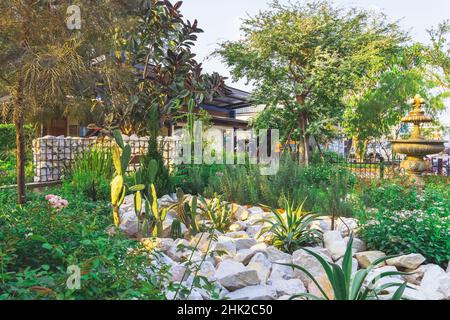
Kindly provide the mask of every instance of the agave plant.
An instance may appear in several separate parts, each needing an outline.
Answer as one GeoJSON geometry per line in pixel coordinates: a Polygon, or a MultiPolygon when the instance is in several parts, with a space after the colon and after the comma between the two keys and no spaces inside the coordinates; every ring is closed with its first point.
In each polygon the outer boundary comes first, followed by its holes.
{"type": "Polygon", "coordinates": [[[203,214],[207,219],[211,221],[215,229],[221,232],[225,232],[229,228],[232,223],[232,219],[235,212],[234,211],[230,203],[223,201],[221,197],[215,194],[215,198],[208,202],[204,197],[200,196],[199,200],[201,204],[200,208],[203,214]]]}
{"type": "Polygon", "coordinates": [[[383,272],[372,280],[366,286],[364,283],[371,271],[378,265],[383,262],[397,256],[390,256],[379,259],[375,261],[366,269],[358,270],[353,276],[352,271],[352,252],[353,236],[351,236],[348,242],[347,248],[343,260],[342,267],[334,263],[330,263],[314,251],[304,248],[303,249],[318,260],[324,269],[333,291],[334,297],[330,297],[320,285],[311,273],[303,267],[293,264],[282,264],[302,271],[312,280],[319,290],[323,297],[319,297],[309,293],[304,293],[293,296],[292,299],[304,297],[315,300],[330,300],[334,298],[334,300],[379,300],[379,294],[389,288],[398,287],[392,297],[392,300],[401,300],[405,290],[408,287],[406,282],[402,284],[400,283],[388,283],[378,286],[377,283],[380,279],[391,276],[402,275],[409,275],[409,273],[394,271],[383,272]]]}
{"type": "Polygon", "coordinates": [[[259,237],[263,236],[264,234],[271,233],[273,234],[273,245],[281,250],[292,253],[303,246],[312,244],[318,242],[322,236],[322,232],[317,229],[311,228],[312,223],[317,219],[317,215],[303,211],[303,204],[296,208],[287,201],[286,200],[284,210],[270,209],[273,213],[273,217],[259,221],[268,225],[262,228],[258,236],[259,237]]]}

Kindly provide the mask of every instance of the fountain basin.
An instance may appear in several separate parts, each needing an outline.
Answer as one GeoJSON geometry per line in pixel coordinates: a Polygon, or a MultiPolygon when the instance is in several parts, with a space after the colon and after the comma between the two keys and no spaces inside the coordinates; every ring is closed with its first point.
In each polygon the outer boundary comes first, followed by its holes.
{"type": "Polygon", "coordinates": [[[422,158],[428,155],[432,155],[442,153],[445,149],[445,143],[448,141],[432,140],[425,140],[418,139],[414,140],[399,140],[391,141],[392,145],[393,151],[398,154],[402,154],[406,155],[410,157],[422,158]]]}

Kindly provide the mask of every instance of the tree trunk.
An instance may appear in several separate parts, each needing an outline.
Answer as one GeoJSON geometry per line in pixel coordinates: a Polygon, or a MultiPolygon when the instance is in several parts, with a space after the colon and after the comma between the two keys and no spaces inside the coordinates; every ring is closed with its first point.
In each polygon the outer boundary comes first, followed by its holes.
{"type": "Polygon", "coordinates": [[[357,162],[363,162],[367,147],[367,140],[362,141],[356,136],[352,138],[353,142],[353,146],[355,151],[355,155],[357,162]]]}
{"type": "Polygon", "coordinates": [[[17,170],[18,204],[24,204],[26,201],[26,193],[25,186],[26,180],[25,173],[26,157],[25,148],[24,125],[24,119],[23,96],[23,83],[22,79],[19,79],[15,100],[14,108],[15,108],[14,112],[15,114],[14,118],[16,131],[16,141],[17,155],[16,153],[17,164],[16,168],[17,170]]]}
{"type": "MultiPolygon", "coordinates": [[[[300,163],[306,166],[309,166],[310,162],[309,138],[310,137],[307,133],[308,121],[309,121],[307,112],[301,110],[298,120],[299,126],[301,133],[301,139],[300,143],[301,147],[299,147],[299,159],[300,163]]],[[[297,101],[302,107],[305,103],[305,97],[302,95],[298,95],[296,98],[297,101]]]]}

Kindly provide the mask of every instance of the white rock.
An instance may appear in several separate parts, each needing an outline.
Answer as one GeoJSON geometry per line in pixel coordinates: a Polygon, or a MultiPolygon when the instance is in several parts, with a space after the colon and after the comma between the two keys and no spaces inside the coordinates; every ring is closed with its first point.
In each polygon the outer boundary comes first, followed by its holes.
{"type": "Polygon", "coordinates": [[[427,295],[428,299],[437,300],[450,299],[450,276],[443,269],[436,265],[429,265],[426,270],[423,277],[420,287],[421,291],[422,291],[427,295]]]}
{"type": "Polygon", "coordinates": [[[247,225],[241,222],[235,222],[237,223],[233,223],[229,228],[230,232],[235,232],[244,231],[247,227],[247,225]]]}
{"type": "Polygon", "coordinates": [[[356,233],[358,226],[358,222],[356,219],[352,218],[342,218],[337,220],[337,228],[341,233],[343,237],[348,236],[352,233],[356,233]]]}
{"type": "Polygon", "coordinates": [[[244,231],[238,231],[236,232],[229,232],[225,234],[225,236],[236,239],[247,238],[249,238],[249,235],[244,231]]]}
{"type": "Polygon", "coordinates": [[[241,263],[247,266],[253,256],[256,254],[256,251],[255,251],[251,249],[242,249],[244,250],[239,250],[234,258],[234,260],[241,263]]]}
{"type": "Polygon", "coordinates": [[[399,275],[388,276],[383,278],[379,278],[379,277],[382,273],[391,272],[396,272],[398,271],[396,267],[392,266],[385,266],[383,267],[377,268],[370,271],[366,278],[364,282],[364,286],[369,284],[373,281],[375,280],[375,287],[379,287],[380,285],[391,282],[396,283],[403,283],[404,281],[403,277],[399,275]]]}
{"type": "Polygon", "coordinates": [[[195,288],[194,288],[191,293],[187,298],[188,301],[200,301],[204,300],[204,298],[202,294],[199,289],[195,288]]]}
{"type": "Polygon", "coordinates": [[[259,285],[260,281],[258,275],[258,273],[254,270],[249,269],[242,264],[238,262],[231,260],[225,260],[220,263],[218,267],[215,275],[218,280],[218,282],[228,290],[233,291],[246,287],[251,286],[259,285]]]}
{"type": "Polygon", "coordinates": [[[412,269],[416,269],[426,261],[426,259],[423,255],[419,254],[408,254],[410,255],[405,255],[393,258],[386,261],[387,265],[395,266],[398,268],[412,269]]]}
{"type": "MultiPolygon", "coordinates": [[[[352,249],[353,255],[357,253],[366,251],[367,249],[365,242],[357,238],[353,238],[352,249]]],[[[344,241],[347,245],[350,238],[349,237],[345,237],[347,238],[344,238],[344,241]]]]}
{"type": "Polygon", "coordinates": [[[274,287],[265,285],[256,285],[254,286],[249,286],[230,293],[226,296],[231,300],[274,300],[277,295],[276,289],[274,287]]]}
{"type": "Polygon", "coordinates": [[[173,245],[166,253],[170,258],[177,262],[185,261],[192,253],[192,250],[188,249],[189,243],[184,239],[178,239],[174,241],[173,245]]]}
{"type": "Polygon", "coordinates": [[[215,276],[216,272],[216,270],[214,266],[211,262],[207,261],[205,261],[201,266],[199,271],[198,274],[200,276],[206,277],[209,281],[215,281],[217,280],[215,276]]]}
{"type": "Polygon", "coordinates": [[[271,284],[276,290],[279,296],[288,295],[292,296],[303,293],[306,293],[306,289],[303,283],[300,279],[292,279],[286,280],[282,279],[278,279],[271,282],[271,284]]]}
{"type": "Polygon", "coordinates": [[[218,241],[215,245],[213,250],[217,252],[218,251],[220,251],[226,255],[230,256],[232,257],[236,255],[237,248],[234,242],[234,239],[222,236],[220,236],[219,238],[218,236],[218,241]]]}
{"type": "MultiPolygon", "coordinates": [[[[357,260],[356,258],[352,258],[352,274],[355,274],[358,270],[358,265],[359,265],[357,260]]],[[[341,266],[342,269],[343,260],[345,259],[342,258],[340,259],[335,263],[340,266],[341,266]]]]}
{"type": "Polygon", "coordinates": [[[198,250],[199,250],[204,253],[208,250],[208,245],[209,247],[209,252],[214,247],[216,243],[214,239],[211,238],[211,234],[207,233],[199,233],[193,237],[190,242],[190,245],[193,247],[197,246],[198,250]]]}
{"type": "Polygon", "coordinates": [[[262,225],[251,225],[247,227],[246,232],[249,237],[254,238],[258,240],[258,238],[257,238],[260,234],[261,228],[262,230],[262,225]]]}
{"type": "Polygon", "coordinates": [[[257,273],[261,284],[266,284],[268,278],[270,274],[272,266],[272,264],[268,259],[263,253],[256,253],[250,261],[247,267],[252,270],[255,270],[257,273]]]}
{"type": "Polygon", "coordinates": [[[234,244],[235,242],[236,250],[249,249],[258,243],[257,242],[255,239],[251,238],[242,238],[238,239],[235,239],[234,244]]]}
{"type": "Polygon", "coordinates": [[[272,246],[268,246],[265,250],[264,252],[268,257],[271,262],[279,262],[281,261],[285,263],[292,263],[292,256],[289,254],[283,252],[276,248],[272,246]]]}
{"type": "Polygon", "coordinates": [[[119,229],[127,235],[127,236],[132,237],[137,235],[138,233],[138,221],[134,211],[129,211],[122,214],[120,220],[120,224],[119,229]]]}
{"type": "Polygon", "coordinates": [[[255,215],[262,215],[264,214],[264,210],[262,208],[258,207],[253,207],[246,210],[249,212],[250,216],[255,215]]]}
{"type": "Polygon", "coordinates": [[[255,251],[256,252],[261,252],[265,254],[266,254],[266,251],[268,247],[267,244],[263,243],[259,243],[255,245],[250,248],[251,249],[255,251]]]}
{"type": "Polygon", "coordinates": [[[340,231],[328,231],[323,234],[323,236],[325,247],[331,254],[334,261],[338,260],[344,256],[346,251],[347,244],[344,241],[341,235],[340,231]]]}
{"type": "Polygon", "coordinates": [[[294,269],[291,267],[279,263],[286,263],[282,261],[279,261],[272,264],[272,271],[271,273],[268,281],[273,281],[281,279],[288,280],[294,278],[294,269]]]}
{"type": "Polygon", "coordinates": [[[447,270],[447,273],[450,273],[450,259],[448,262],[447,268],[446,272],[447,270]]]}
{"type": "MultiPolygon", "coordinates": [[[[386,254],[380,251],[366,251],[364,252],[356,253],[355,256],[361,268],[365,268],[369,267],[372,263],[381,258],[386,257],[386,254]]],[[[381,267],[385,265],[385,262],[383,262],[379,264],[375,267],[381,267]]]]}
{"type": "Polygon", "coordinates": [[[181,282],[183,278],[183,276],[184,276],[186,280],[189,275],[189,271],[187,271],[187,267],[182,265],[176,264],[171,267],[170,272],[172,276],[171,280],[174,282],[181,282]]]}
{"type": "Polygon", "coordinates": [[[425,272],[429,265],[423,265],[421,266],[415,270],[407,270],[408,273],[412,273],[404,276],[405,279],[408,283],[416,285],[420,285],[421,282],[423,278],[425,272]]]}
{"type": "Polygon", "coordinates": [[[242,221],[246,221],[249,217],[249,213],[247,209],[245,207],[239,206],[237,210],[234,215],[237,220],[242,221]]]}
{"type": "Polygon", "coordinates": [[[141,242],[144,246],[146,249],[151,250],[153,249],[165,252],[167,251],[173,246],[174,240],[170,238],[146,238],[141,240],[141,242]]]}
{"type": "MultiPolygon", "coordinates": [[[[303,267],[315,277],[319,277],[325,275],[325,271],[319,261],[313,256],[308,253],[302,249],[293,252],[293,264],[303,267]]],[[[319,248],[305,248],[313,251],[323,257],[327,262],[332,263],[332,260],[327,250],[323,248],[319,248]]],[[[300,278],[306,286],[313,281],[302,271],[295,268],[294,272],[295,278],[300,278]]]]}

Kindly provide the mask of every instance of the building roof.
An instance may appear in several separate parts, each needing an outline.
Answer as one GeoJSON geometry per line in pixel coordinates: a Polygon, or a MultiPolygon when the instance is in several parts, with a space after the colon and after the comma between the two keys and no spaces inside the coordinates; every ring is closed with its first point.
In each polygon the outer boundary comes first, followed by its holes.
{"type": "Polygon", "coordinates": [[[223,96],[215,97],[212,101],[207,104],[212,105],[217,107],[224,108],[230,110],[234,110],[244,108],[251,106],[249,99],[250,93],[234,88],[227,86],[226,88],[228,92],[227,95],[223,96]]]}

